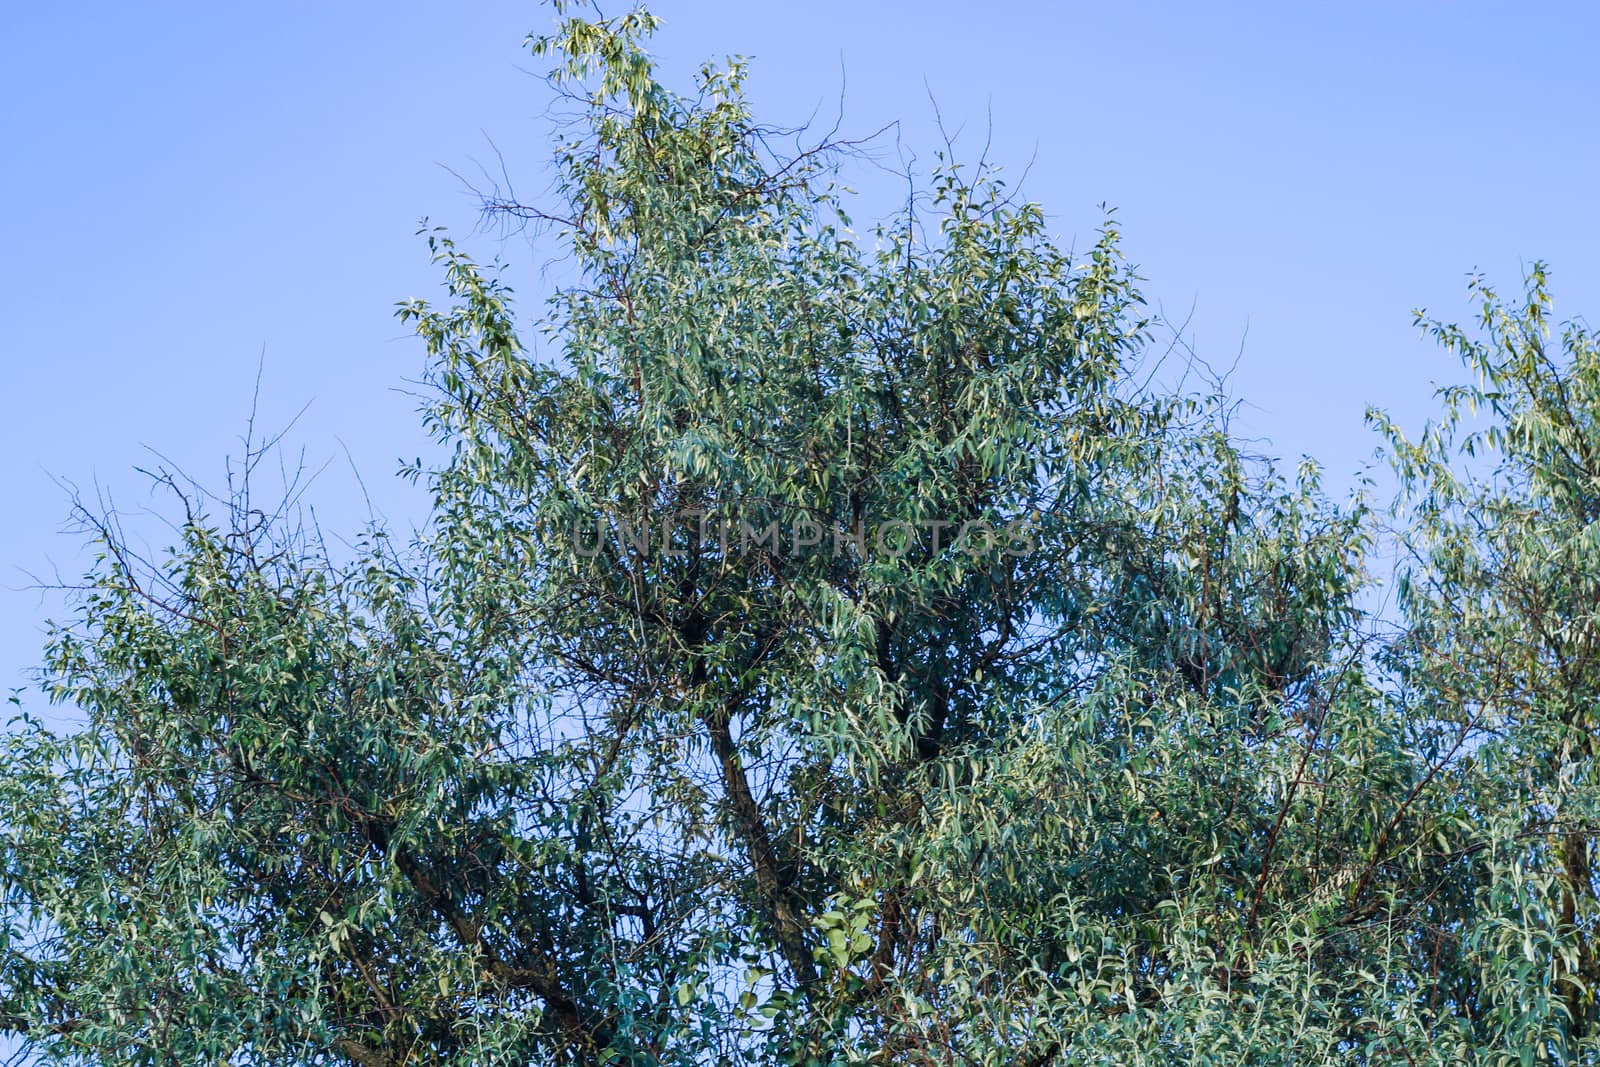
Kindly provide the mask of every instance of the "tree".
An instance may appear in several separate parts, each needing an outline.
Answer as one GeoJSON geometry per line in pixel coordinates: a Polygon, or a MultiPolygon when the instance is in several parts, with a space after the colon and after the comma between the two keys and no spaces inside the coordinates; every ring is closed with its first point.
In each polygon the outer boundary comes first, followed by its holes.
{"type": "MultiPolygon", "coordinates": [[[[433,491],[434,523],[412,546],[371,531],[353,563],[238,501],[216,518],[186,501],[181,541],[164,560],[141,562],[109,524],[76,620],[54,632],[46,676],[88,724],[64,735],[22,717],[5,740],[1,1023],[44,1055],[82,1062],[865,1063],[1487,1062],[1582,1055],[1592,959],[1581,803],[1588,765],[1574,710],[1481,742],[1485,715],[1461,713],[1460,685],[1501,686],[1478,662],[1523,622],[1509,600],[1466,623],[1447,614],[1466,578],[1424,547],[1499,542],[1459,525],[1445,451],[1393,446],[1424,497],[1404,640],[1378,644],[1357,607],[1375,523],[1364,503],[1332,505],[1308,463],[1289,481],[1229,439],[1222,401],[1146,389],[1152,330],[1112,219],[1081,258],[1053,244],[1038,207],[1012,200],[996,173],[944,159],[922,195],[859,242],[834,183],[849,147],[825,141],[784,153],[742,99],[743,65],[706,66],[688,98],[662,86],[643,48],[652,17],[580,18],[562,6],[559,30],[533,42],[577,112],[558,143],[558,204],[492,206],[564,243],[577,277],[532,324],[519,325],[509,289],[438,230],[427,233],[450,299],[401,305],[429,348],[434,394],[424,413],[444,459],[410,471],[433,491]],[[1531,789],[1539,816],[1510,823],[1502,805],[1531,789]],[[1555,753],[1548,775],[1525,787],[1515,767],[1555,753]]],[[[1506,405],[1509,426],[1533,409],[1560,423],[1518,440],[1592,441],[1591,408],[1506,405]]],[[[1530,389],[1577,380],[1553,363],[1518,371],[1530,389]]],[[[1587,492],[1564,466],[1566,512],[1587,492]]]]}
{"type": "Polygon", "coordinates": [[[1415,506],[1400,589],[1409,629],[1392,653],[1412,716],[1443,723],[1472,754],[1459,768],[1458,802],[1469,819],[1494,829],[1479,845],[1488,856],[1478,899],[1468,901],[1477,930],[1453,932],[1451,954],[1461,962],[1464,1010],[1495,1025],[1512,1046],[1548,1051],[1551,1059],[1586,1062],[1596,1054],[1596,984],[1600,971],[1593,850],[1596,833],[1596,710],[1600,705],[1600,541],[1600,343],[1581,322],[1562,324],[1559,350],[1551,343],[1552,303],[1544,264],[1533,265],[1521,304],[1509,304],[1481,279],[1474,280],[1482,336],[1418,315],[1418,321],[1472,372],[1475,382],[1442,390],[1444,413],[1414,444],[1385,419],[1378,419],[1415,506]],[[1475,958],[1520,949],[1542,980],[1472,986],[1475,958]]]}

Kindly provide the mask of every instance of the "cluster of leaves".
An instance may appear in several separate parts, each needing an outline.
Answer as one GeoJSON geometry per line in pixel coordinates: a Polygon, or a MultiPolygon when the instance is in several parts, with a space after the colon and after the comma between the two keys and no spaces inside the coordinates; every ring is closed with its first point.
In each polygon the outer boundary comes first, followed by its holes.
{"type": "Polygon", "coordinates": [[[1542,272],[1517,307],[1483,287],[1481,332],[1426,323],[1475,373],[1416,444],[1378,415],[1406,490],[1401,633],[1382,641],[1358,608],[1378,520],[1363,502],[1330,503],[1309,463],[1290,480],[1231,440],[1220,400],[1150,389],[1151,327],[1111,219],[1082,256],[1053,244],[1038,207],[1013,200],[995,173],[944,160],[922,193],[860,241],[834,184],[848,147],[825,142],[784,152],[745,107],[742,63],[704,68],[689,98],[663,87],[643,48],[653,17],[586,18],[559,6],[559,30],[533,42],[575,113],[557,147],[557,206],[492,205],[564,244],[577,279],[523,326],[502,283],[438,230],[427,234],[450,298],[401,306],[427,345],[435,392],[424,414],[444,459],[410,470],[434,495],[433,524],[405,549],[373,532],[351,564],[240,504],[216,522],[191,512],[169,557],[144,564],[110,527],[76,619],[53,636],[46,677],[87,722],[65,733],[19,718],[0,754],[0,1023],[41,1056],[84,1063],[1054,1064],[1587,1062],[1600,1054],[1593,842],[1600,799],[1592,737],[1600,698],[1600,342],[1571,325],[1554,348],[1542,272]],[[1025,547],[960,537],[968,530],[1025,531],[1025,547]]]}

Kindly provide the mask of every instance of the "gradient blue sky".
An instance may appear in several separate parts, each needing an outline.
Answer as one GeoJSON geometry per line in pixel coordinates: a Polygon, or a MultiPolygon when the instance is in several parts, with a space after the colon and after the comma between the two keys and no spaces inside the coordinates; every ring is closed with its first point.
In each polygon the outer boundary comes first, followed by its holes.
{"type": "MultiPolygon", "coordinates": [[[[1183,320],[1200,355],[1224,368],[1240,355],[1232,388],[1246,403],[1237,426],[1278,456],[1321,458],[1334,486],[1349,485],[1376,443],[1361,421],[1365,404],[1384,404],[1414,426],[1430,411],[1430,384],[1457,371],[1410,326],[1413,306],[1466,318],[1465,274],[1478,267],[1513,289],[1527,260],[1549,259],[1562,315],[1600,307],[1600,215],[1595,206],[1600,9],[1588,4],[1267,4],[951,3],[659,0],[658,54],[677,73],[710,54],[753,56],[752,97],[773,123],[833,117],[843,90],[845,133],[866,133],[899,118],[899,143],[926,159],[938,142],[930,93],[964,148],[1002,162],[1047,209],[1063,241],[1090,239],[1103,201],[1115,205],[1152,301],[1183,320]]],[[[525,196],[544,188],[547,90],[520,42],[551,17],[535,3],[8,4],[0,68],[0,200],[9,207],[0,277],[0,357],[10,403],[0,426],[0,687],[19,684],[58,600],[27,589],[27,573],[77,575],[86,563],[81,538],[60,533],[69,502],[53,477],[102,488],[131,511],[154,502],[133,466],[153,463],[153,448],[214,485],[244,426],[259,358],[264,357],[261,422],[273,428],[310,403],[287,439],[315,467],[333,461],[308,496],[328,530],[352,530],[366,513],[345,449],[383,512],[402,526],[422,518],[421,499],[390,476],[400,458],[426,448],[403,383],[420,371],[423,353],[391,316],[397,299],[438,291],[415,225],[423,214],[466,235],[476,223],[475,202],[456,177],[502,154],[525,196]]],[[[536,292],[541,250],[480,235],[471,247],[509,259],[512,284],[536,292]]],[[[861,183],[880,202],[896,187],[869,169],[861,183]]]]}

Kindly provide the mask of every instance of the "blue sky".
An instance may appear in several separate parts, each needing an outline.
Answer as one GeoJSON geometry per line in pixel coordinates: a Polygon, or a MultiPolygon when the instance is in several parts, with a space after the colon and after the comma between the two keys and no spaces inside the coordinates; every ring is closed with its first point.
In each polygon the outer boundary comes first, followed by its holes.
{"type": "MultiPolygon", "coordinates": [[[[1528,260],[1550,260],[1560,314],[1600,308],[1600,211],[1596,207],[1599,8],[1574,3],[1524,11],[1508,4],[1173,5],[1056,2],[766,4],[720,0],[659,0],[658,54],[680,76],[706,55],[749,54],[757,109],[775,124],[834,117],[843,93],[844,133],[866,133],[899,119],[899,143],[925,161],[939,142],[930,96],[963,148],[1001,162],[1046,209],[1062,241],[1090,239],[1103,201],[1114,205],[1151,300],[1189,326],[1198,353],[1219,367],[1239,359],[1232,390],[1246,403],[1235,426],[1271,454],[1321,458],[1333,486],[1348,486],[1377,443],[1361,422],[1365,404],[1381,403],[1415,426],[1430,412],[1430,384],[1457,371],[1410,326],[1413,306],[1466,319],[1465,274],[1480,268],[1511,290],[1528,260]]],[[[56,478],[107,491],[130,513],[157,503],[134,468],[164,456],[213,485],[244,427],[259,361],[264,370],[260,422],[273,429],[310,403],[285,440],[324,472],[308,496],[328,530],[353,530],[367,513],[352,468],[361,472],[375,505],[401,527],[422,518],[422,500],[391,477],[399,459],[426,449],[405,384],[422,369],[422,351],[392,317],[398,299],[438,292],[417,227],[424,214],[466,235],[476,223],[475,201],[456,176],[503,156],[522,193],[545,186],[547,91],[520,42],[551,17],[536,4],[302,3],[227,5],[173,2],[12,5],[0,65],[7,254],[0,261],[0,353],[11,409],[0,425],[0,686],[17,685],[59,600],[29,589],[27,573],[77,575],[86,563],[81,538],[60,533],[69,503],[56,478]]],[[[485,257],[503,253],[516,287],[536,293],[543,250],[481,235],[468,243],[485,257]]],[[[859,173],[869,203],[896,188],[870,168],[859,173]]],[[[159,544],[160,526],[134,519],[159,544]]]]}

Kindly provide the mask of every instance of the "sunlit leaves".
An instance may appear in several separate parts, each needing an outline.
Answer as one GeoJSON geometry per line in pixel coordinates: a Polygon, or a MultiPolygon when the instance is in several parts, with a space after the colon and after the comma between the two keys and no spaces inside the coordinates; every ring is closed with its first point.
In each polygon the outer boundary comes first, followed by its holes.
{"type": "Polygon", "coordinates": [[[1425,324],[1474,374],[1415,444],[1384,423],[1411,509],[1401,637],[1384,640],[1359,610],[1378,524],[1367,502],[1330,503],[1309,460],[1290,478],[1229,436],[1227,398],[1152,391],[1153,326],[1112,214],[1078,254],[994,170],[940,155],[902,212],[858,232],[841,186],[854,146],[782,139],[747,109],[742,61],[705,65],[687,96],[664,87],[643,45],[657,22],[643,10],[603,19],[558,2],[556,31],[531,39],[560,96],[551,202],[488,205],[569,258],[537,318],[515,306],[504,275],[436,228],[424,231],[445,295],[399,306],[430,357],[424,422],[441,447],[406,471],[432,491],[435,514],[414,545],[373,532],[347,553],[231,499],[209,518],[187,498],[171,552],[142,561],[112,524],[95,528],[105,552],[48,650],[51,694],[87,719],[61,734],[20,718],[0,754],[0,1023],[44,1055],[91,1063],[1125,1064],[1574,1062],[1594,1052],[1593,770],[1600,355],[1583,327],[1554,327],[1541,268],[1515,308],[1482,286],[1479,330],[1425,324]]]}

